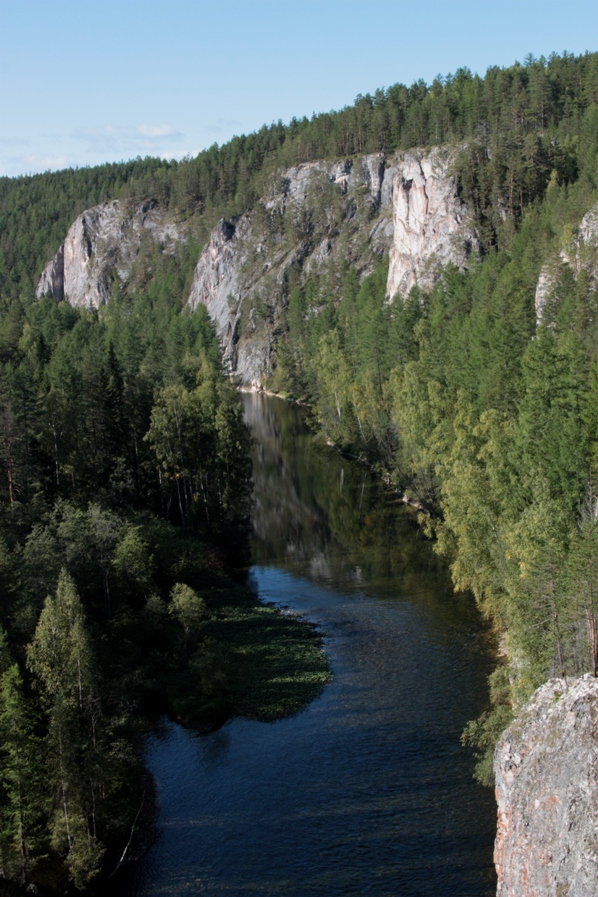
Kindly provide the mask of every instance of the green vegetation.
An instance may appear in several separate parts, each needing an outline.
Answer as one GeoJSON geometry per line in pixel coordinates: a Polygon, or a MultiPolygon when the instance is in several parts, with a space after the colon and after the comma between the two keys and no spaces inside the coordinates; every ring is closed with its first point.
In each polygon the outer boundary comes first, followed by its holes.
{"type": "MultiPolygon", "coordinates": [[[[141,719],[165,710],[182,719],[210,723],[236,711],[267,719],[301,706],[320,690],[328,671],[310,630],[261,606],[227,575],[246,561],[249,494],[248,438],[237,395],[221,370],[219,348],[205,310],[183,311],[198,247],[218,219],[255,206],[256,220],[273,241],[309,239],[330,202],[334,221],[352,212],[322,184],[315,213],[285,223],[268,214],[258,200],[277,187],[282,169],[309,160],[451,142],[457,149],[455,170],[463,197],[472,207],[484,253],[466,274],[449,268],[434,289],[386,302],[384,259],[364,281],[349,267],[306,277],[298,270],[284,286],[272,386],[309,401],[322,430],[343,447],[390,471],[397,486],[432,510],[429,525],[460,589],[470,589],[508,643],[510,664],[492,678],[493,709],[468,727],[464,737],[484,754],[479,774],[487,779],[489,751],[510,714],[544,678],[598,668],[597,611],[598,301],[590,258],[581,273],[566,268],[555,280],[537,333],[533,296],[542,264],[574,250],[575,227],[598,198],[598,54],[562,55],[473,76],[466,68],[431,84],[395,85],[336,113],[270,126],[177,164],[155,159],[0,181],[0,591],[0,874],[18,887],[33,882],[56,892],[85,887],[103,870],[115,867],[142,799],[138,738],[141,719]],[[116,197],[131,205],[151,199],[188,223],[192,238],[171,257],[144,244],[128,286],[114,281],[112,300],[96,314],[33,297],[38,276],[81,210],[116,197]]],[[[255,314],[268,315],[269,296],[255,314]]]]}
{"type": "Polygon", "coordinates": [[[194,158],[178,163],[149,158],[83,169],[0,180],[0,296],[31,296],[44,265],[56,252],[74,218],[86,208],[118,197],[133,204],[155,198],[159,205],[195,222],[198,241],[204,242],[218,218],[238,214],[252,206],[279,183],[281,170],[305,161],[447,143],[468,144],[461,168],[462,188],[478,209],[485,245],[503,243],[511,238],[514,224],[538,195],[542,195],[554,170],[561,181],[577,178],[579,164],[584,165],[596,152],[598,80],[598,53],[577,57],[565,53],[504,68],[491,67],[483,78],[463,68],[428,85],[420,80],[409,87],[399,84],[357,98],[354,104],[340,111],[266,126],[256,133],[236,137],[221,147],[215,145],[194,158]]]}
{"type": "Polygon", "coordinates": [[[385,263],[360,285],[354,271],[348,271],[336,296],[324,277],[311,279],[290,295],[286,335],[277,348],[282,362],[273,379],[312,404],[320,429],[346,450],[390,471],[396,487],[433,512],[426,524],[440,551],[449,559],[456,588],[471,590],[508,644],[510,685],[506,699],[502,688],[494,710],[466,734],[469,742],[477,732],[480,746],[490,752],[508,716],[507,704],[519,706],[546,677],[596,672],[596,598],[593,584],[598,528],[596,509],[596,361],[598,346],[595,281],[582,272],[577,278],[567,269],[555,282],[541,325],[536,333],[534,297],[542,260],[571,237],[573,222],[596,201],[598,169],[593,161],[573,185],[552,183],[543,201],[530,206],[508,248],[495,250],[466,274],[449,269],[430,294],[414,289],[406,299],[385,300],[385,263]]]}
{"type": "MultiPolygon", "coordinates": [[[[270,385],[309,402],[320,430],[346,450],[390,472],[397,487],[432,513],[425,523],[440,553],[449,559],[456,588],[472,590],[508,648],[509,662],[491,681],[492,708],[464,732],[464,741],[480,750],[479,778],[491,780],[491,756],[497,738],[515,710],[546,677],[597,672],[596,540],[598,536],[596,377],[598,345],[595,249],[577,243],[578,222],[598,199],[598,98],[595,55],[533,60],[505,71],[490,70],[483,81],[463,72],[423,93],[417,107],[423,116],[420,143],[448,139],[458,144],[455,171],[481,237],[482,257],[465,273],[449,268],[431,292],[415,288],[407,296],[386,300],[386,260],[363,282],[351,268],[314,274],[291,285],[279,330],[276,368],[270,385]],[[536,326],[535,291],[543,264],[555,271],[540,326],[536,326]],[[436,139],[426,130],[450,97],[455,101],[436,139]],[[560,251],[582,264],[557,267],[560,251]]],[[[378,149],[366,138],[364,149],[378,149]]]]}
{"type": "Polygon", "coordinates": [[[320,648],[320,637],[315,626],[295,616],[283,615],[273,607],[256,601],[248,602],[246,590],[229,588],[215,598],[212,618],[206,629],[207,636],[226,649],[231,686],[229,696],[232,712],[249,717],[269,721],[302,709],[318,695],[330,677],[330,669],[325,655],[320,648]]]}
{"type": "Polygon", "coordinates": [[[229,578],[247,563],[251,475],[249,440],[238,394],[221,369],[219,347],[205,310],[182,312],[187,287],[184,259],[166,258],[147,246],[139,259],[140,271],[151,260],[152,279],[133,279],[126,289],[115,282],[113,300],[98,313],[43,300],[3,297],[0,303],[0,842],[0,877],[11,887],[37,886],[52,894],[84,889],[117,866],[147,790],[141,760],[141,734],[160,712],[204,728],[215,726],[235,712],[268,719],[295,711],[318,694],[328,675],[327,662],[310,626],[259,605],[252,591],[229,578]]]}

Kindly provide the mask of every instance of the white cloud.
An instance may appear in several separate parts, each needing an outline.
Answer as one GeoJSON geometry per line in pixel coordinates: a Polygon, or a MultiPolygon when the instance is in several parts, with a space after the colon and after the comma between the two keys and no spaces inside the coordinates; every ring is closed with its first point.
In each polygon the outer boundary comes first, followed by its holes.
{"type": "MultiPolygon", "coordinates": [[[[5,154],[0,152],[0,175],[7,176],[15,176],[25,174],[32,174],[63,169],[72,164],[66,156],[59,154],[29,153],[19,154],[5,154]]],[[[11,141],[3,141],[3,144],[7,144],[11,141]]]]}
{"type": "Polygon", "coordinates": [[[150,124],[144,123],[139,125],[126,127],[108,126],[100,128],[84,128],[77,131],[73,134],[74,139],[88,143],[88,148],[96,152],[100,151],[112,154],[120,153],[127,155],[138,153],[155,153],[162,155],[168,152],[168,147],[172,142],[177,143],[184,137],[183,133],[167,124],[150,124]]]}
{"type": "Polygon", "coordinates": [[[205,128],[206,132],[212,134],[217,134],[226,133],[227,135],[233,132],[239,133],[243,126],[239,120],[220,118],[205,128]]]}

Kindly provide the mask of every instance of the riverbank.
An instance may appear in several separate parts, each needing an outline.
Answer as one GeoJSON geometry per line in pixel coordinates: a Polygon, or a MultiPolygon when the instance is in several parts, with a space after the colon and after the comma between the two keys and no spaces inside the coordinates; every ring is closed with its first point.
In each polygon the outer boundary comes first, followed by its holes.
{"type": "MultiPolygon", "coordinates": [[[[407,506],[412,508],[430,518],[438,516],[433,508],[428,507],[421,500],[412,497],[407,493],[401,493],[393,484],[391,473],[386,469],[381,470],[366,459],[363,454],[356,455],[344,449],[328,436],[324,435],[323,439],[326,445],[333,448],[342,456],[366,467],[378,476],[387,488],[394,489],[400,501],[407,506]]],[[[239,393],[260,395],[279,399],[309,410],[313,407],[307,402],[296,398],[289,394],[271,391],[260,385],[242,385],[238,387],[239,393]]]]}

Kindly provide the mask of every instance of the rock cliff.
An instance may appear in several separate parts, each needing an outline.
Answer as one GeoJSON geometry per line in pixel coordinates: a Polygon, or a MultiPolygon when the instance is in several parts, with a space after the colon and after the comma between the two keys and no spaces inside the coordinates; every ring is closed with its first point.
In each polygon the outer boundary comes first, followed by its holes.
{"type": "Polygon", "coordinates": [[[63,244],[42,273],[36,292],[38,298],[48,294],[58,301],[67,300],[71,305],[98,308],[107,302],[111,294],[113,271],[123,282],[127,280],[143,239],[147,237],[159,244],[164,251],[171,251],[175,242],[183,237],[180,228],[166,220],[153,203],[141,205],[132,213],[127,213],[120,202],[116,200],[92,208],[79,215],[70,228],[63,244]]]}
{"type": "Polygon", "coordinates": [[[566,267],[570,267],[576,279],[583,270],[587,273],[591,281],[595,283],[598,279],[598,203],[583,216],[575,235],[568,242],[567,249],[561,248],[544,264],[541,270],[536,288],[535,299],[536,322],[538,327],[542,321],[546,304],[550,297],[554,295],[560,277],[566,267]]]}
{"type": "Polygon", "coordinates": [[[406,153],[396,161],[393,179],[393,217],[394,233],[390,252],[387,294],[392,297],[399,292],[404,295],[417,283],[428,290],[438,277],[440,268],[451,263],[461,268],[465,266],[470,255],[479,251],[479,243],[465,205],[459,198],[456,179],[451,172],[453,158],[448,151],[435,147],[428,155],[406,153]]]}
{"type": "Polygon", "coordinates": [[[223,344],[228,365],[247,383],[260,383],[269,370],[272,335],[276,328],[276,302],[291,269],[300,272],[300,277],[324,273],[338,263],[355,265],[362,275],[369,273],[374,257],[390,253],[387,296],[405,295],[416,282],[427,288],[434,284],[442,267],[450,262],[462,268],[479,245],[465,207],[458,195],[456,180],[451,173],[452,155],[438,148],[426,153],[403,153],[386,160],[381,153],[333,163],[318,162],[304,163],[284,172],[262,203],[261,224],[255,210],[231,222],[221,221],[214,229],[197,265],[188,305],[194,309],[200,301],[206,306],[223,344]],[[264,227],[264,214],[280,224],[278,234],[264,227]],[[264,322],[264,297],[269,297],[271,308],[269,325],[264,322]]]}
{"type": "Polygon", "coordinates": [[[499,740],[495,755],[496,794],[498,806],[498,824],[495,848],[495,861],[498,877],[497,897],[588,897],[598,894],[598,681],[588,675],[578,680],[551,680],[539,689],[499,740]]]}
{"type": "Polygon", "coordinates": [[[241,287],[240,276],[243,259],[242,248],[242,237],[249,229],[249,221],[245,219],[230,221],[221,219],[211,233],[210,241],[203,249],[196,267],[188,303],[193,312],[200,303],[205,306],[215,324],[225,351],[225,357],[230,357],[233,345],[237,315],[237,306],[241,297],[241,287]]]}
{"type": "MultiPolygon", "coordinates": [[[[228,367],[245,383],[262,384],[272,368],[272,352],[289,283],[302,283],[310,275],[324,276],[353,264],[362,278],[372,270],[376,258],[389,254],[388,297],[404,296],[415,283],[429,288],[438,276],[442,266],[450,263],[463,266],[478,244],[465,207],[459,197],[450,152],[436,148],[427,153],[414,151],[386,158],[380,153],[332,162],[317,161],[298,165],[277,176],[261,202],[238,218],[218,221],[198,259],[187,305],[193,310],[203,303],[222,342],[228,367]]],[[[99,307],[110,298],[114,271],[126,285],[143,241],[152,240],[168,253],[186,232],[167,219],[153,202],[130,212],[117,200],[85,211],[73,223],[62,246],[42,274],[37,289],[38,298],[46,294],[78,306],[99,307]]]]}
{"type": "Polygon", "coordinates": [[[227,364],[245,383],[259,385],[271,368],[272,343],[286,282],[292,269],[302,278],[310,274],[320,274],[341,257],[364,273],[371,268],[373,257],[388,251],[392,233],[391,192],[382,193],[385,180],[384,158],[380,153],[354,160],[304,163],[285,171],[254,210],[230,221],[221,220],[214,229],[197,262],[188,304],[194,310],[200,302],[208,310],[222,343],[227,364]]]}

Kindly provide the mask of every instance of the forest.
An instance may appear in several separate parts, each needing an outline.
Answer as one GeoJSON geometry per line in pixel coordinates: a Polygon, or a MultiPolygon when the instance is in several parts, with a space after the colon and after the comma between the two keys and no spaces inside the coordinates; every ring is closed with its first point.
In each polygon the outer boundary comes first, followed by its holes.
{"type": "Polygon", "coordinates": [[[205,310],[182,313],[185,261],[155,254],[151,284],[115,293],[101,314],[45,299],[4,299],[1,318],[0,466],[0,877],[17,890],[33,883],[43,894],[79,891],[112,874],[126,857],[137,826],[147,829],[153,810],[153,785],[142,764],[142,735],[161,713],[204,729],[218,725],[234,712],[269,720],[297,709],[316,695],[328,676],[327,663],[307,624],[280,615],[260,604],[242,581],[247,561],[251,473],[249,438],[236,388],[223,373],[217,339],[205,310]],[[272,689],[282,667],[288,684],[272,689]]]}
{"type": "MultiPolygon", "coordinates": [[[[598,200],[598,54],[560,55],[474,75],[466,68],[427,84],[393,85],[342,110],[269,126],[178,163],[151,159],[0,180],[0,874],[16,891],[31,882],[51,893],[84,888],[118,866],[149,786],[140,758],[140,737],[147,720],[161,711],[190,722],[212,722],[238,710],[269,719],[282,712],[275,695],[257,703],[238,683],[251,680],[227,636],[226,621],[262,613],[232,574],[247,562],[247,526],[251,490],[248,434],[235,385],[224,375],[217,338],[205,310],[184,310],[196,254],[218,218],[256,207],[286,167],[305,161],[444,144],[455,146],[460,192],[473,211],[483,253],[465,272],[449,267],[433,289],[385,299],[387,260],[382,257],[364,280],[352,269],[302,276],[286,283],[270,388],[310,404],[316,430],[389,476],[393,486],[424,508],[420,521],[450,563],[455,587],[473,592],[508,656],[491,677],[492,707],[463,734],[479,755],[478,776],[488,782],[495,738],[534,688],[551,675],[597,674],[598,661],[596,582],[598,571],[598,299],[593,258],[558,268],[539,324],[533,299],[542,266],[563,251],[575,257],[580,219],[598,200]],[[36,282],[78,213],[114,197],[133,204],[150,198],[189,224],[195,237],[170,257],[145,246],[136,277],[126,286],[114,280],[112,300],[97,312],[34,297],[36,282]]],[[[317,684],[287,698],[283,713],[317,693],[317,684]]],[[[312,641],[297,636],[298,650],[316,651],[312,641]]],[[[320,686],[328,676],[325,663],[318,668],[320,686]]]]}

